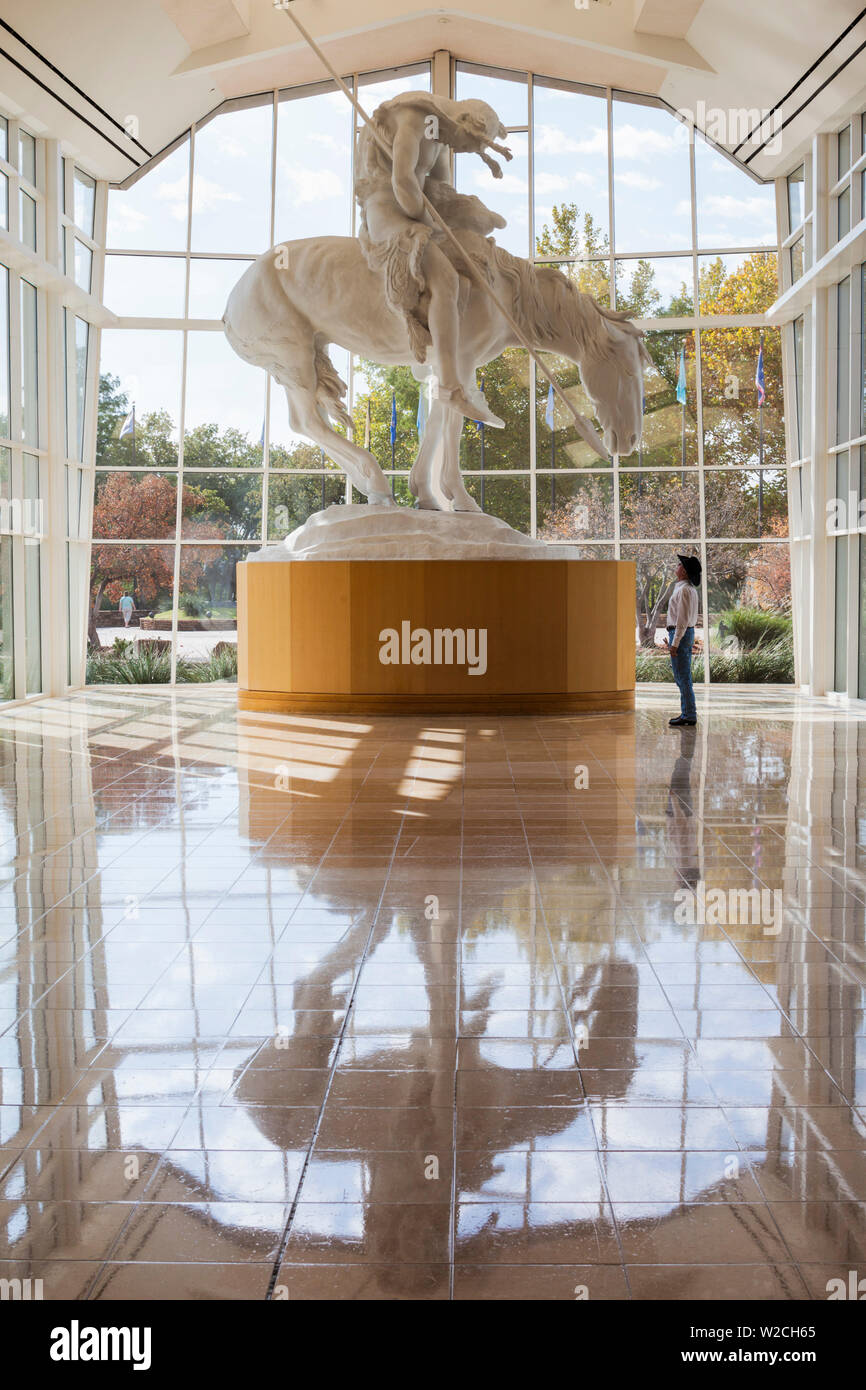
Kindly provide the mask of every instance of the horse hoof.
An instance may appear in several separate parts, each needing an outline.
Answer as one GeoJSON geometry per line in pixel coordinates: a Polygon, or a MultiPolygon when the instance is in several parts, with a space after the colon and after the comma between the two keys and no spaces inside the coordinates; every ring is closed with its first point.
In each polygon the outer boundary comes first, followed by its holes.
{"type": "Polygon", "coordinates": [[[369,494],[367,500],[369,506],[396,506],[396,500],[389,492],[382,494],[369,494]]]}

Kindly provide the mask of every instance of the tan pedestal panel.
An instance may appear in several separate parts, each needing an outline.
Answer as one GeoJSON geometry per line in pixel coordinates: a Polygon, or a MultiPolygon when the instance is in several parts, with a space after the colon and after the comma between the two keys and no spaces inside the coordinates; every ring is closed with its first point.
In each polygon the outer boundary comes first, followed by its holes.
{"type": "Polygon", "coordinates": [[[347,713],[526,713],[633,709],[635,564],[619,561],[402,560],[394,561],[241,562],[237,569],[238,614],[239,704],[242,709],[347,713]],[[414,634],[444,630],[486,630],[486,672],[472,674],[468,664],[383,664],[380,657],[386,630],[400,634],[406,621],[414,634]]]}

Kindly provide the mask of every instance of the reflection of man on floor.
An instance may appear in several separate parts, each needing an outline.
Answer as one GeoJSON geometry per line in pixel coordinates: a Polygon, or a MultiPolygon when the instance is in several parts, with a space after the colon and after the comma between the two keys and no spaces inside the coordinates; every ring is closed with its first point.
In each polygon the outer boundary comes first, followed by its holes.
{"type": "Polygon", "coordinates": [[[694,812],[691,783],[692,762],[695,750],[697,731],[693,726],[683,726],[680,731],[680,750],[671,774],[668,803],[666,814],[670,821],[670,841],[672,854],[678,871],[691,889],[695,888],[700,877],[698,831],[698,821],[694,812]]]}

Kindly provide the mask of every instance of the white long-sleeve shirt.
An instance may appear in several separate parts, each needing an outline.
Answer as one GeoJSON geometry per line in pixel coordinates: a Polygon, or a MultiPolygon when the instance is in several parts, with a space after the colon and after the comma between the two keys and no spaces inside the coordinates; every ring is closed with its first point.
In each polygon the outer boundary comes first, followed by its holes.
{"type": "Polygon", "coordinates": [[[697,622],[699,606],[698,590],[687,580],[681,580],[676,583],[670,599],[667,613],[666,626],[676,628],[672,645],[678,645],[688,627],[694,627],[697,622]]]}

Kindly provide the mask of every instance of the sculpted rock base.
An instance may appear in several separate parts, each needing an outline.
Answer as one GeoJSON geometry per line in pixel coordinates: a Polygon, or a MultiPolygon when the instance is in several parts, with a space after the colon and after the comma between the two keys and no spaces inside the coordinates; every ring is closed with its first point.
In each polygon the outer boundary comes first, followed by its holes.
{"type": "Polygon", "coordinates": [[[483,513],[455,513],[418,510],[406,507],[374,506],[367,504],[335,504],[315,514],[277,545],[271,545],[249,556],[250,563],[308,560],[471,560],[502,559],[546,561],[581,558],[577,547],[545,544],[516,531],[502,520],[483,513]]]}

